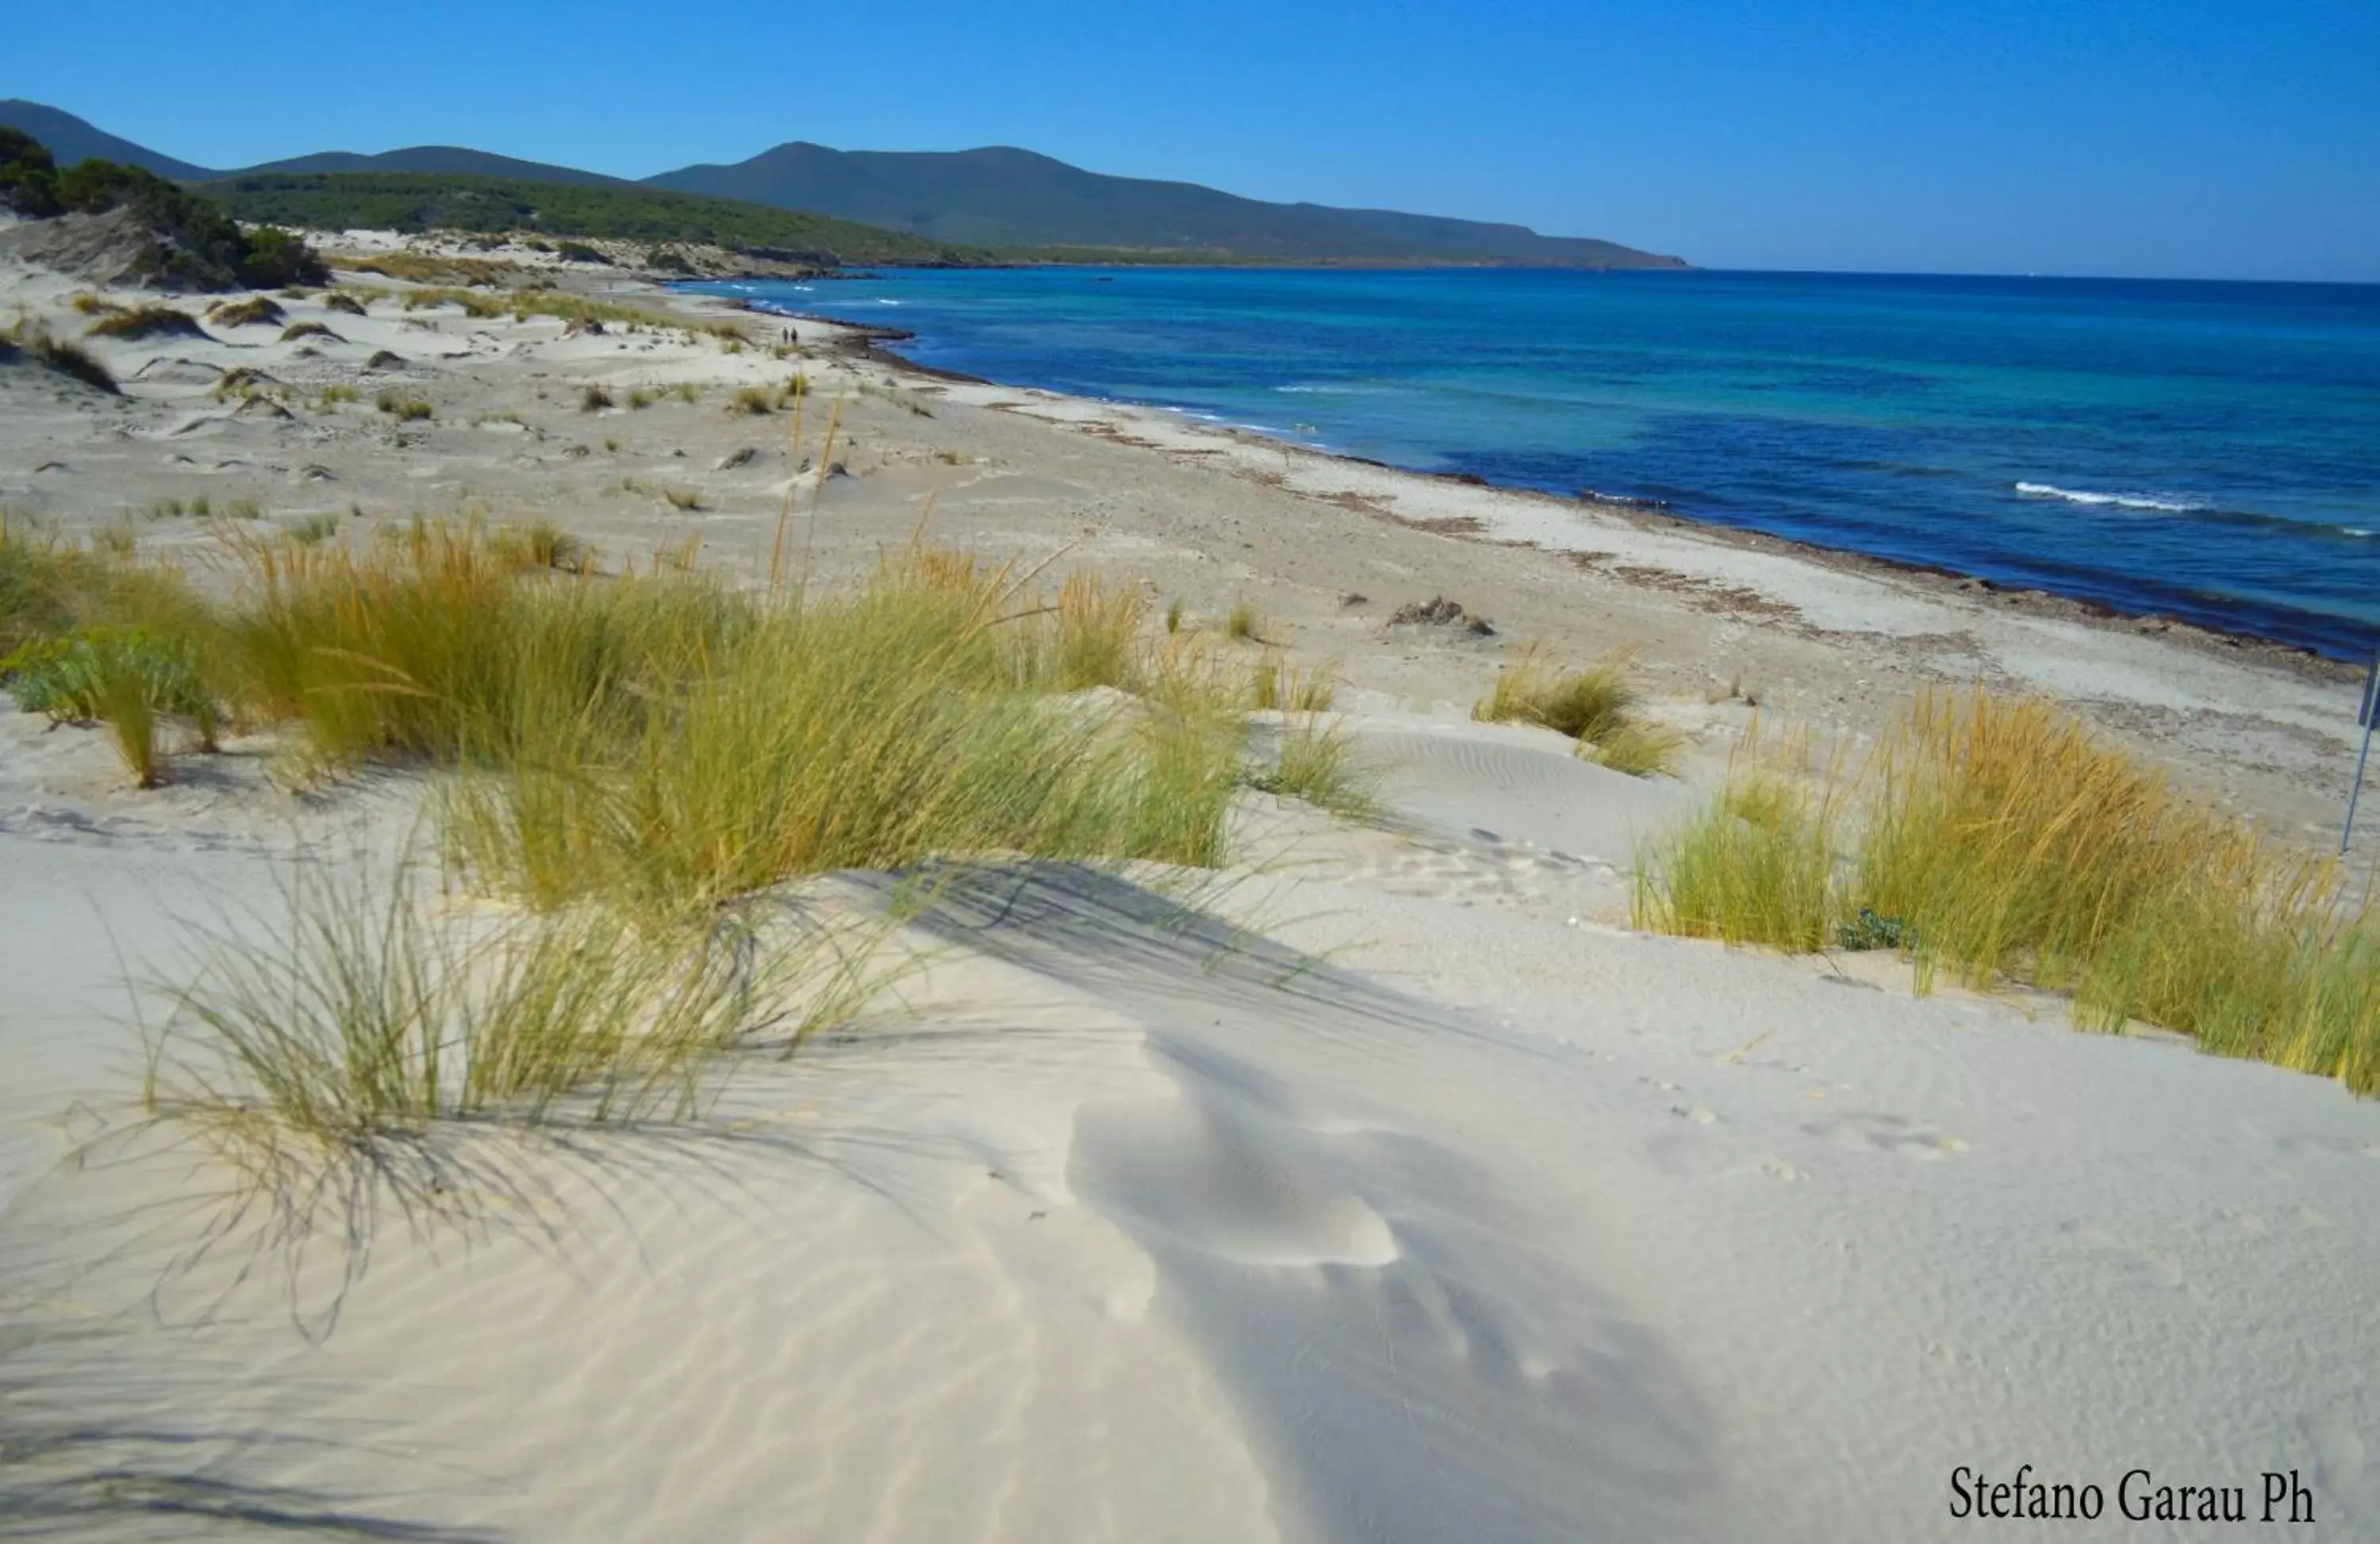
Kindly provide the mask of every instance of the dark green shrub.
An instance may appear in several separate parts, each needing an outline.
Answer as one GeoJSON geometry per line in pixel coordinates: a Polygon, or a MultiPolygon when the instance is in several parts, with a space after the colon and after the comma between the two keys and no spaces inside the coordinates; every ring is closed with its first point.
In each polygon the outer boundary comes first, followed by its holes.
{"type": "Polygon", "coordinates": [[[47,149],[17,128],[0,126],[0,207],[30,218],[50,217],[61,212],[55,163],[47,149]]]}

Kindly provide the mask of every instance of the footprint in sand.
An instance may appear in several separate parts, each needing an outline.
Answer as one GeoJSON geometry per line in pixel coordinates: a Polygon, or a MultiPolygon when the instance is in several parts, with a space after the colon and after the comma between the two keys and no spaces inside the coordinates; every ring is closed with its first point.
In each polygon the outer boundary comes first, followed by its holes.
{"type": "Polygon", "coordinates": [[[2188,1277],[2170,1260],[2141,1250],[2096,1225],[2086,1222],[2071,1222],[2062,1224],[2060,1229],[2083,1250],[2100,1258],[2115,1268],[2125,1281],[2177,1291],[2188,1289],[2188,1277]]]}
{"type": "Polygon", "coordinates": [[[1920,1161],[1933,1161],[1968,1149],[1968,1144],[1961,1137],[1919,1125],[1903,1117],[1882,1112],[1847,1112],[1837,1119],[1805,1124],[1803,1129],[1810,1135],[1849,1149],[1889,1153],[1920,1161]]]}

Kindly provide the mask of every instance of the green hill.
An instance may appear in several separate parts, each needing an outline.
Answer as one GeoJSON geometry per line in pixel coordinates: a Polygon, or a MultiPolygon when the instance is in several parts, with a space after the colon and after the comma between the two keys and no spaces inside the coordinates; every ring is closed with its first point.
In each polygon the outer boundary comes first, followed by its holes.
{"type": "Polygon", "coordinates": [[[73,115],[46,104],[13,98],[0,101],[0,126],[18,129],[45,146],[59,167],[70,167],[85,160],[100,160],[140,168],[170,179],[186,181],[225,175],[170,157],[105,132],[73,115]]]}
{"type": "Polygon", "coordinates": [[[694,240],[856,262],[905,263],[983,261],[988,248],[1025,261],[1457,264],[1514,264],[1602,269],[1684,268],[1684,261],[1603,240],[1543,235],[1524,226],[1401,213],[1255,201],[1196,184],[1103,176],[1020,149],[996,147],[950,152],[844,152],[802,141],[783,144],[737,164],[692,165],[637,181],[453,146],[419,146],[370,155],[325,152],[233,172],[209,171],[127,142],[55,107],[12,99],[0,103],[0,126],[17,126],[52,148],[61,167],[91,156],[149,168],[179,180],[199,181],[242,218],[329,226],[543,230],[560,236],[694,240]],[[670,195],[700,195],[696,203],[667,203],[670,195]]]}
{"type": "Polygon", "coordinates": [[[565,184],[468,175],[376,172],[242,174],[196,187],[238,220],[322,229],[457,230],[473,232],[533,231],[561,237],[697,242],[820,263],[967,264],[990,261],[983,251],[843,220],[727,200],[627,185],[565,184]]]}
{"type": "Polygon", "coordinates": [[[795,141],[732,165],[698,165],[648,178],[647,184],[785,207],[811,209],[945,241],[999,248],[1096,249],[1113,259],[1188,251],[1278,261],[1506,262],[1592,268],[1679,268],[1683,262],[1601,240],[1542,236],[1525,227],[1390,212],[1263,202],[1193,184],[1104,176],[1020,149],[990,148],[953,152],[844,152],[795,141]]]}
{"type": "Polygon", "coordinates": [[[214,176],[310,173],[430,173],[522,179],[537,182],[613,187],[634,186],[627,179],[552,164],[521,160],[461,147],[425,144],[372,154],[340,152],[327,152],[259,164],[237,173],[214,173],[214,176]]]}

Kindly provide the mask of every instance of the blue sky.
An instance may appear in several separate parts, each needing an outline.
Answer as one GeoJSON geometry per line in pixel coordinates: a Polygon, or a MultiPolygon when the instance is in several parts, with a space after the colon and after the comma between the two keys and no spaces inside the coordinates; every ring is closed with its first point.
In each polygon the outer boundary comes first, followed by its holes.
{"type": "Polygon", "coordinates": [[[262,4],[240,11],[118,0],[95,47],[88,5],[14,0],[0,92],[55,103],[122,136],[201,164],[234,165],[312,151],[447,142],[636,176],[696,161],[735,161],[789,138],[874,150],[1019,144],[1103,172],[1199,181],[1244,194],[1519,221],[1553,234],[1604,236],[1711,266],[2380,280],[2380,0],[1533,0],[1039,4],[984,0],[814,6],[722,0],[674,13],[601,0],[564,4],[430,1],[362,12],[262,4]]]}

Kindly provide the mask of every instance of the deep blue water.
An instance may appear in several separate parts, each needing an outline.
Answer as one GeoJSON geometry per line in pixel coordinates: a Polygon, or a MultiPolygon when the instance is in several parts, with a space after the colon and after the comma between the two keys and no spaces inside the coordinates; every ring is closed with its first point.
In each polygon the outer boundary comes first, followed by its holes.
{"type": "Polygon", "coordinates": [[[921,362],[1007,383],[1177,408],[1406,468],[1470,472],[1500,483],[1663,499],[1675,514],[2194,620],[2350,656],[2368,654],[2380,630],[2380,286],[1809,274],[1046,269],[908,273],[812,285],[764,282],[693,286],[779,308],[914,330],[903,351],[921,362]]]}

